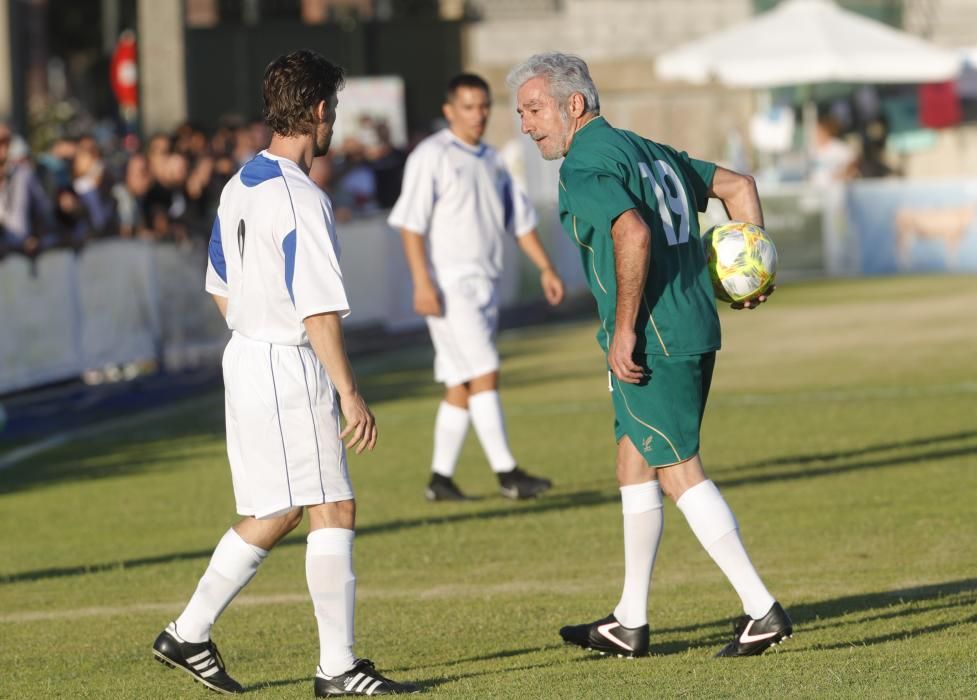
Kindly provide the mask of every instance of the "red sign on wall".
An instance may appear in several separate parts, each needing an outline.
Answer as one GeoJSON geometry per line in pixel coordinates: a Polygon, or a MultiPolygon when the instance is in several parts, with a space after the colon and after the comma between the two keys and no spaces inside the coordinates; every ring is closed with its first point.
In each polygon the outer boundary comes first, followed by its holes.
{"type": "Polygon", "coordinates": [[[110,68],[110,82],[112,90],[121,107],[125,109],[135,109],[138,104],[138,81],[137,52],[135,34],[129,30],[125,30],[121,35],[117,43],[111,59],[110,68]]]}

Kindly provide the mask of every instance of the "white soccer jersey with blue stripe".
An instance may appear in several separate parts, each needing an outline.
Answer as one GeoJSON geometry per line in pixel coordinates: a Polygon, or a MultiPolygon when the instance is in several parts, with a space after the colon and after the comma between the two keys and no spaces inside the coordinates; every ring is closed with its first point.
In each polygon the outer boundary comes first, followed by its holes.
{"type": "Polygon", "coordinates": [[[239,170],[223,189],[210,241],[206,291],[227,298],[227,324],[230,329],[254,340],[286,345],[305,345],[308,341],[303,322],[309,316],[327,312],[350,313],[343,283],[332,207],[327,195],[292,161],[263,151],[239,170]]]}
{"type": "Polygon", "coordinates": [[[430,260],[437,278],[444,284],[469,274],[480,274],[494,280],[502,274],[503,242],[505,234],[519,236],[531,232],[537,225],[536,213],[524,192],[519,189],[495,149],[485,144],[471,146],[461,141],[447,128],[422,140],[407,159],[401,194],[389,216],[388,223],[395,228],[409,230],[429,237],[430,260]]]}

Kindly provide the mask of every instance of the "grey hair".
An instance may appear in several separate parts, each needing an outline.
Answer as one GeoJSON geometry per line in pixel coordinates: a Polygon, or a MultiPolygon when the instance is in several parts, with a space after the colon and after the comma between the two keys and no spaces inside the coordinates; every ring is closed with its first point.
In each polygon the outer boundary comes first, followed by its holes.
{"type": "Polygon", "coordinates": [[[535,54],[510,71],[505,82],[511,91],[515,92],[526,82],[536,77],[545,77],[550,93],[560,106],[561,113],[565,113],[568,98],[574,93],[579,93],[583,96],[585,104],[584,112],[600,115],[600,105],[598,91],[590,75],[587,64],[577,56],[555,52],[535,54]]]}

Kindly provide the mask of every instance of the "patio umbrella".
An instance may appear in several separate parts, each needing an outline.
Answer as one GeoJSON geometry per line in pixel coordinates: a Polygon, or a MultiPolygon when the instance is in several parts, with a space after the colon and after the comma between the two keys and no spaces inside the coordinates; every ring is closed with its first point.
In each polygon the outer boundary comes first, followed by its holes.
{"type": "Polygon", "coordinates": [[[701,83],[717,80],[726,86],[764,88],[833,82],[854,83],[921,83],[940,82],[956,78],[963,66],[959,55],[929,43],[922,39],[841,8],[831,0],[786,0],[773,9],[744,22],[663,53],[655,61],[660,78],[701,83]]]}

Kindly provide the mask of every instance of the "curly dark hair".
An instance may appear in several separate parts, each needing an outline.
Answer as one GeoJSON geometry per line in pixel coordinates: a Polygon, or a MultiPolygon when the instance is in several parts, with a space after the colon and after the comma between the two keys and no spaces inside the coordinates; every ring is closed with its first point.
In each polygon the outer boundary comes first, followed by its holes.
{"type": "Polygon", "coordinates": [[[265,71],[263,82],[264,118],[270,128],[276,133],[283,136],[305,135],[314,133],[317,122],[313,111],[320,101],[327,101],[341,90],[344,84],[344,70],[315,51],[303,49],[281,56],[270,63],[265,71]]]}

